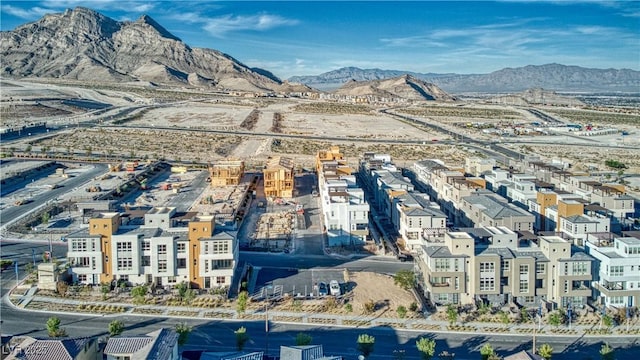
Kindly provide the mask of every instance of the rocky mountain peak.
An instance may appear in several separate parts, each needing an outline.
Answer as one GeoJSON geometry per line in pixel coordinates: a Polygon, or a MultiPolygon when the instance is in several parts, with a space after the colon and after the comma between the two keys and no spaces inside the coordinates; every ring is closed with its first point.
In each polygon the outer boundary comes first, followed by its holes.
{"type": "Polygon", "coordinates": [[[0,76],[27,77],[49,77],[108,82],[137,81],[198,86],[217,86],[228,89],[247,91],[273,91],[279,88],[280,80],[266,71],[258,72],[247,67],[230,56],[211,49],[191,48],[146,14],[135,21],[119,22],[86,7],[77,7],[62,13],[47,15],[35,22],[23,25],[12,31],[0,31],[0,56],[3,60],[0,76]]]}
{"type": "Polygon", "coordinates": [[[152,18],[145,14],[140,17],[135,23],[148,26],[154,30],[163,37],[171,39],[178,41],[182,41],[163,27],[152,18]]]}

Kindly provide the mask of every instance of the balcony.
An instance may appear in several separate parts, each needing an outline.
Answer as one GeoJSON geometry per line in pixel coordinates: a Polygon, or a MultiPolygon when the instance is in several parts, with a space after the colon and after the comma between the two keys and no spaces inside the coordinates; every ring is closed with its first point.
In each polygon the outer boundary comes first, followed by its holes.
{"type": "Polygon", "coordinates": [[[430,285],[434,287],[447,287],[451,286],[451,284],[447,282],[440,282],[436,283],[430,282],[430,285]]]}

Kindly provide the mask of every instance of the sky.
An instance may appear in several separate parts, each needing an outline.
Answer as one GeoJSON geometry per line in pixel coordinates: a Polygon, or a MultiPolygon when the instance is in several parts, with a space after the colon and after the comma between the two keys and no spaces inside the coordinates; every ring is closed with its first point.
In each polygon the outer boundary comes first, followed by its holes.
{"type": "Polygon", "coordinates": [[[47,13],[54,13],[78,6],[88,7],[119,21],[135,20],[145,13],[190,46],[215,49],[227,53],[248,66],[266,69],[283,79],[296,75],[314,75],[348,66],[429,73],[487,73],[504,68],[556,63],[594,68],[624,68],[640,70],[640,1],[564,1],[507,0],[492,2],[468,1],[418,1],[410,2],[354,1],[295,1],[213,1],[179,0],[173,1],[77,0],[11,1],[1,0],[0,30],[11,30],[24,23],[35,21],[47,13]]]}

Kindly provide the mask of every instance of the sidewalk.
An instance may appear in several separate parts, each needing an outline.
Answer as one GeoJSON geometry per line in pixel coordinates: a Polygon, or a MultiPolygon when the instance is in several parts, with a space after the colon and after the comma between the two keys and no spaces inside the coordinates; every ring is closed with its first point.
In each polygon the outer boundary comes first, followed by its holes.
{"type": "MultiPolygon", "coordinates": [[[[515,335],[532,336],[534,332],[540,335],[577,336],[626,336],[637,337],[640,333],[640,322],[636,319],[629,327],[628,333],[626,324],[612,327],[606,334],[597,332],[600,327],[599,323],[586,325],[582,324],[561,325],[556,328],[548,324],[542,324],[538,330],[538,324],[529,323],[519,324],[511,323],[507,325],[499,323],[477,322],[458,323],[450,327],[448,322],[424,318],[411,318],[407,319],[379,317],[364,315],[342,315],[326,313],[314,313],[291,311],[279,311],[269,310],[268,315],[269,321],[287,323],[298,323],[323,326],[368,327],[389,327],[397,329],[412,330],[425,332],[492,333],[497,334],[508,333],[515,335]]],[[[263,309],[251,310],[239,315],[235,308],[218,307],[214,308],[205,308],[194,306],[134,305],[129,303],[104,301],[90,302],[64,298],[48,297],[35,295],[34,286],[27,293],[19,298],[14,307],[31,311],[53,312],[57,311],[81,314],[101,314],[106,316],[127,314],[140,316],[180,317],[184,318],[237,320],[239,321],[264,320],[267,315],[263,309]],[[60,309],[38,310],[36,304],[60,309]]]]}

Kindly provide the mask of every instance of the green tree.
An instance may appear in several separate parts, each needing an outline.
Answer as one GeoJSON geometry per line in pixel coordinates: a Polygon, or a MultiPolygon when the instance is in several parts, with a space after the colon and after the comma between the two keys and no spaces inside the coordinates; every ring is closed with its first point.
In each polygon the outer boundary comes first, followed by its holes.
{"type": "Polygon", "coordinates": [[[108,331],[111,337],[112,336],[116,336],[121,334],[124,330],[124,324],[122,321],[118,320],[114,320],[109,323],[108,327],[108,331]]]}
{"type": "Polygon", "coordinates": [[[239,293],[237,301],[237,312],[241,314],[245,312],[247,306],[248,300],[249,299],[248,292],[244,291],[243,291],[239,293]]]}
{"type": "Polygon", "coordinates": [[[183,281],[176,286],[176,288],[178,291],[178,295],[181,300],[183,300],[187,291],[189,290],[189,284],[185,281],[183,281]]]}
{"type": "Polygon", "coordinates": [[[192,330],[192,328],[185,323],[179,323],[175,325],[175,330],[178,335],[178,345],[181,346],[185,345],[192,330]]]}
{"type": "Polygon", "coordinates": [[[407,313],[407,308],[401,305],[397,307],[397,313],[400,318],[405,318],[407,313]]]}
{"type": "Polygon", "coordinates": [[[557,311],[552,313],[549,316],[549,322],[552,326],[557,327],[562,323],[562,315],[560,314],[561,313],[557,311]]]}
{"type": "Polygon", "coordinates": [[[102,300],[106,300],[110,291],[111,291],[111,287],[109,283],[102,283],[101,286],[102,300]]]}
{"type": "Polygon", "coordinates": [[[482,360],[488,360],[490,356],[494,354],[494,350],[490,344],[491,343],[486,343],[481,347],[480,351],[481,357],[482,360]]]}
{"type": "Polygon", "coordinates": [[[434,356],[436,344],[434,340],[422,337],[416,341],[416,346],[423,360],[430,360],[434,356]]]}
{"type": "Polygon", "coordinates": [[[416,281],[415,274],[410,270],[399,270],[394,277],[394,283],[399,286],[406,290],[409,290],[415,287],[416,281]]]}
{"type": "Polygon", "coordinates": [[[46,325],[47,331],[49,336],[52,337],[62,337],[66,336],[66,331],[62,328],[60,326],[61,322],[59,318],[55,317],[51,317],[47,320],[46,325]]]}
{"type": "Polygon", "coordinates": [[[500,311],[499,316],[500,321],[504,324],[507,325],[510,323],[510,319],[508,313],[504,311],[500,311]]]}
{"type": "Polygon", "coordinates": [[[365,358],[367,357],[374,351],[375,339],[373,336],[366,334],[361,334],[358,336],[357,343],[357,349],[365,358]]]}
{"type": "Polygon", "coordinates": [[[525,323],[529,321],[529,315],[526,308],[524,307],[522,307],[520,311],[520,321],[521,323],[525,323]]]}
{"type": "Polygon", "coordinates": [[[246,343],[250,338],[248,334],[246,333],[246,329],[245,327],[241,327],[234,331],[236,338],[236,343],[237,349],[238,351],[242,351],[246,343]]]}
{"type": "Polygon", "coordinates": [[[602,360],[613,360],[615,359],[615,355],[614,350],[608,343],[604,343],[601,347],[600,351],[599,351],[602,360]]]}
{"type": "Polygon", "coordinates": [[[607,314],[603,314],[605,315],[602,315],[602,320],[603,324],[607,327],[612,327],[613,325],[613,317],[607,314]]]}
{"type": "Polygon", "coordinates": [[[496,353],[495,352],[493,353],[492,354],[488,356],[487,360],[502,360],[503,358],[496,353]]]}
{"type": "Polygon", "coordinates": [[[311,344],[313,340],[312,338],[309,334],[303,333],[298,333],[295,340],[296,346],[312,345],[311,344]]]}
{"type": "Polygon", "coordinates": [[[43,225],[47,225],[48,224],[50,220],[50,216],[49,212],[45,211],[42,215],[41,218],[41,222],[43,225]]]}
{"type": "Polygon", "coordinates": [[[458,316],[458,310],[453,304],[449,304],[447,307],[446,313],[448,321],[449,321],[450,325],[452,325],[456,323],[458,316]]]}
{"type": "Polygon", "coordinates": [[[146,295],[148,291],[148,289],[146,285],[142,285],[135,287],[131,290],[131,294],[133,298],[133,302],[137,305],[144,304],[146,295]]]}
{"type": "Polygon", "coordinates": [[[542,344],[538,350],[538,354],[546,360],[547,360],[551,359],[553,351],[553,349],[549,344],[545,343],[543,344],[542,344]]]}

